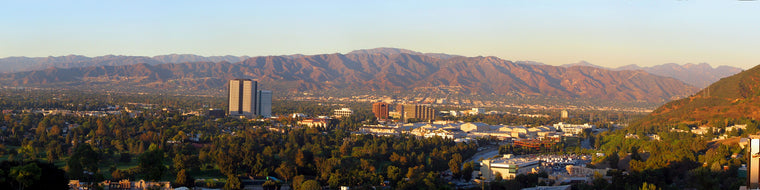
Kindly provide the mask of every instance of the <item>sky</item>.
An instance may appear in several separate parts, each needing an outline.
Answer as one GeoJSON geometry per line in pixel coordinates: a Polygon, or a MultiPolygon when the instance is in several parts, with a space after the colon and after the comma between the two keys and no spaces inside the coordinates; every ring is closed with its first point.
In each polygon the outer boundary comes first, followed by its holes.
{"type": "Polygon", "coordinates": [[[72,54],[89,56],[118,55],[151,56],[169,54],[194,54],[206,56],[227,55],[265,56],[270,55],[347,53],[353,50],[386,47],[402,48],[427,53],[443,53],[467,56],[494,56],[513,61],[535,61],[553,65],[559,65],[583,61],[607,67],[616,67],[632,64],[647,66],[669,63],[708,63],[714,66],[727,65],[746,69],[760,64],[760,1],[698,1],[694,0],[664,1],[605,0],[601,1],[512,1],[395,1],[391,0],[341,1],[215,1],[173,0],[43,1],[11,1],[0,1],[0,57],[22,56],[31,57],[64,56],[72,54]]]}

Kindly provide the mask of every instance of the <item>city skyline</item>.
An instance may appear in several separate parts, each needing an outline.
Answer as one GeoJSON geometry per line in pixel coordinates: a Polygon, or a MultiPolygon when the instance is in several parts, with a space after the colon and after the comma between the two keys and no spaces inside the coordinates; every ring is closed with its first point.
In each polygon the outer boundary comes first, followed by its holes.
{"type": "Polygon", "coordinates": [[[606,2],[602,1],[562,2],[485,1],[467,2],[445,1],[388,1],[366,2],[337,1],[327,2],[238,2],[226,3],[195,1],[159,1],[102,2],[96,1],[28,3],[19,1],[5,3],[0,13],[5,19],[0,22],[7,29],[0,32],[0,57],[24,56],[29,57],[63,56],[72,54],[89,56],[116,55],[150,56],[168,54],[194,54],[206,56],[236,55],[256,56],[302,54],[311,55],[349,52],[353,50],[386,47],[400,48],[427,53],[443,53],[467,56],[494,56],[513,61],[534,61],[552,65],[559,65],[583,61],[607,67],[616,67],[632,64],[648,66],[670,63],[708,63],[714,66],[727,65],[746,69],[757,65],[760,36],[760,26],[756,25],[760,15],[756,10],[760,5],[754,1],[705,2],[683,1],[606,2]]]}

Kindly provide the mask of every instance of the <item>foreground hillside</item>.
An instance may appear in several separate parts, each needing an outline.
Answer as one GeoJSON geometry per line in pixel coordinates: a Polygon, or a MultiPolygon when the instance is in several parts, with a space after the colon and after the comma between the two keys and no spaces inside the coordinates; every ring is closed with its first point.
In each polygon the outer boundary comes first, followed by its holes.
{"type": "Polygon", "coordinates": [[[432,87],[452,89],[445,94],[486,95],[522,97],[540,97],[593,99],[638,102],[662,102],[692,94],[696,89],[676,79],[654,75],[643,71],[615,71],[590,67],[572,67],[568,68],[543,65],[533,65],[519,64],[494,57],[474,57],[446,56],[437,54],[379,53],[370,51],[345,54],[329,54],[306,56],[271,56],[250,58],[237,63],[221,62],[208,62],[161,64],[138,64],[111,66],[94,66],[79,68],[49,68],[44,70],[23,72],[0,75],[3,85],[20,86],[87,87],[103,86],[118,89],[142,88],[183,91],[222,91],[226,80],[236,78],[255,78],[268,88],[282,92],[314,92],[328,90],[358,93],[377,92],[403,93],[432,87]]]}
{"type": "Polygon", "coordinates": [[[736,120],[747,119],[756,119],[760,118],[760,66],[755,67],[732,76],[724,78],[692,96],[665,104],[646,117],[634,125],[637,126],[668,125],[684,124],[695,125],[719,122],[725,124],[736,120]]]}

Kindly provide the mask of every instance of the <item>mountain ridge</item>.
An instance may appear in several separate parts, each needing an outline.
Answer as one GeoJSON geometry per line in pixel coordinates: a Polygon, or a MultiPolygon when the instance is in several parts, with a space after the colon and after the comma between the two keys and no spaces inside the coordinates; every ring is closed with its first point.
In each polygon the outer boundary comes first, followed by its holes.
{"type": "Polygon", "coordinates": [[[21,72],[0,75],[3,84],[15,86],[72,86],[105,85],[127,87],[143,87],[167,90],[176,87],[181,87],[185,90],[220,90],[230,78],[254,78],[280,91],[317,91],[321,90],[407,92],[422,88],[439,87],[456,89],[450,93],[531,97],[552,97],[581,98],[626,101],[660,102],[690,95],[697,89],[675,79],[653,75],[642,71],[616,71],[587,67],[574,67],[566,68],[554,66],[521,64],[491,56],[487,57],[472,57],[454,56],[442,58],[423,54],[391,53],[354,53],[344,54],[328,54],[296,56],[266,56],[252,57],[239,62],[192,62],[159,64],[143,63],[127,65],[107,65],[71,68],[49,68],[44,70],[21,72]]]}
{"type": "Polygon", "coordinates": [[[717,81],[722,78],[730,76],[743,71],[742,69],[723,65],[717,67],[713,67],[706,63],[695,64],[689,63],[681,65],[674,63],[668,63],[664,64],[647,67],[641,67],[637,65],[630,65],[619,67],[613,70],[642,70],[656,75],[672,77],[699,88],[703,88],[717,81]]]}
{"type": "MultiPolygon", "coordinates": [[[[192,62],[214,62],[225,61],[233,63],[241,62],[252,57],[246,56],[202,56],[191,54],[167,54],[169,55],[142,56],[107,55],[89,58],[85,56],[77,55],[38,57],[9,57],[0,59],[0,73],[7,73],[37,70],[43,70],[51,67],[62,68],[84,67],[102,65],[126,65],[138,63],[158,64],[192,62]]],[[[724,65],[713,67],[706,63],[694,64],[689,63],[681,65],[673,63],[644,67],[636,65],[628,65],[615,68],[610,68],[589,63],[585,61],[580,61],[576,63],[560,65],[562,67],[583,66],[587,66],[612,70],[643,70],[652,74],[668,77],[672,77],[699,88],[703,88],[712,83],[717,81],[721,78],[740,72],[743,69],[724,65]]],[[[379,48],[354,50],[343,55],[375,54],[382,55],[410,54],[413,55],[421,55],[441,59],[448,59],[465,56],[437,53],[423,53],[411,50],[396,48],[383,47],[379,48]]],[[[284,58],[295,59],[311,55],[294,54],[290,55],[280,55],[284,58]]],[[[544,65],[543,63],[531,61],[516,61],[514,62],[520,64],[539,65],[544,65]]]]}

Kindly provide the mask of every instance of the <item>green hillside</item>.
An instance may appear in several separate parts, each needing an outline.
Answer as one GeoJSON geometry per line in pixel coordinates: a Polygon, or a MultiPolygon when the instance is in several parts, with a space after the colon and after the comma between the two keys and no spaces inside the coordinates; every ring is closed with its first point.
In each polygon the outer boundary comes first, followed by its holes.
{"type": "Polygon", "coordinates": [[[702,90],[696,94],[689,97],[667,103],[654,111],[648,116],[632,124],[633,129],[651,129],[659,127],[682,125],[701,125],[710,124],[718,126],[723,125],[728,125],[743,120],[760,118],[760,65],[732,76],[724,78],[702,90]]]}

